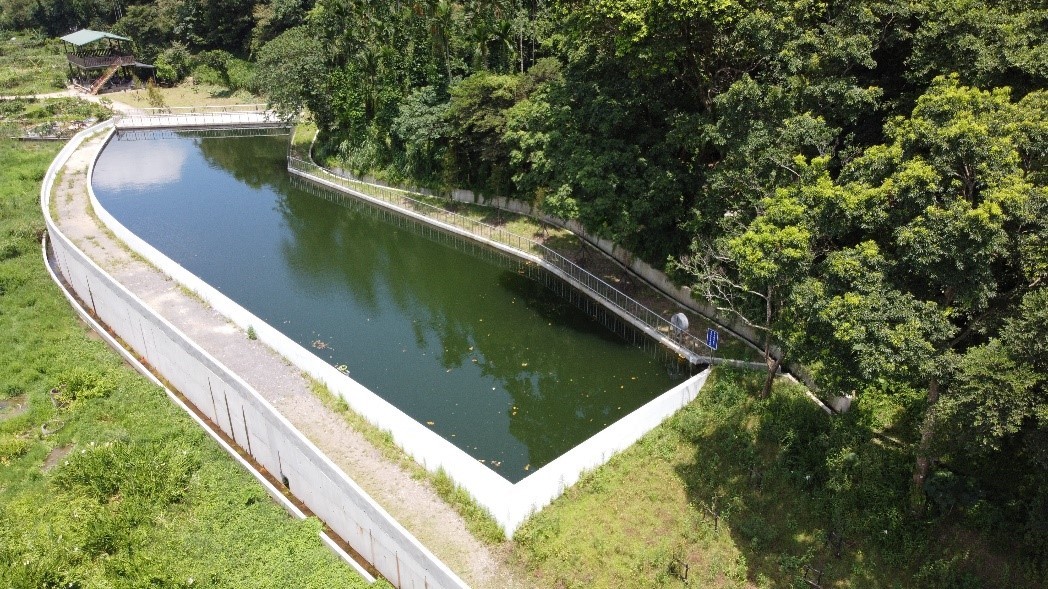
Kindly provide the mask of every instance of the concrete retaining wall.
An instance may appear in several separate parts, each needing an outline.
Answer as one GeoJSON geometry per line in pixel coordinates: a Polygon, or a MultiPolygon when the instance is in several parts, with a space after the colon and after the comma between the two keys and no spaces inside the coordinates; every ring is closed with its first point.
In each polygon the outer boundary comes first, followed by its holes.
{"type": "MultiPolygon", "coordinates": [[[[87,136],[112,126],[104,123],[77,135],[60,153],[51,166],[42,185],[41,202],[57,266],[64,279],[96,316],[137,352],[244,451],[278,479],[285,479],[294,495],[354,549],[371,560],[375,568],[398,587],[423,588],[461,588],[467,585],[426,549],[243,380],[221,364],[94,263],[63,234],[49,215],[49,196],[57,173],[87,136]]],[[[255,328],[263,332],[267,327],[260,323],[255,328]]]]}

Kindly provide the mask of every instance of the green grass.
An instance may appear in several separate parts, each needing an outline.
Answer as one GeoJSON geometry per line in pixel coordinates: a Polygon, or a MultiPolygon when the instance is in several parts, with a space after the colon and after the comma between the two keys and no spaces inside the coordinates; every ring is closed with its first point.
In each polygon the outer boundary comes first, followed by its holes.
{"type": "Polygon", "coordinates": [[[5,587],[77,586],[152,587],[361,587],[365,583],[320,542],[318,520],[295,521],[269,498],[265,491],[157,388],[125,365],[104,344],[91,337],[48,276],[40,258],[39,237],[44,227],[38,204],[39,182],[60,145],[0,142],[0,158],[6,163],[0,175],[0,582],[5,587]]]}
{"type": "Polygon", "coordinates": [[[349,407],[345,400],[333,394],[326,385],[311,378],[312,391],[328,408],[340,414],[351,427],[362,435],[387,459],[398,464],[410,472],[414,479],[427,481],[437,494],[463,517],[467,528],[475,537],[489,544],[500,544],[506,539],[502,529],[486,509],[477,503],[469,493],[454,483],[443,470],[431,473],[418,464],[396,444],[390,432],[377,428],[349,407]]]}
{"type": "Polygon", "coordinates": [[[0,96],[21,95],[55,92],[64,89],[66,84],[67,66],[66,58],[62,52],[62,43],[55,39],[47,39],[36,34],[0,32],[0,91],[0,96]]]}
{"type": "Polygon", "coordinates": [[[846,588],[1043,586],[1044,578],[1022,556],[1008,533],[978,532],[963,519],[917,520],[906,511],[911,455],[875,442],[863,425],[863,409],[832,420],[803,397],[801,388],[780,381],[770,399],[757,400],[762,374],[718,369],[696,401],[604,466],[590,473],[554,503],[527,521],[515,535],[517,557],[548,587],[809,587],[804,580],[806,565],[822,571],[822,587],[846,588]],[[845,536],[840,558],[826,540],[831,530],[845,536]],[[682,580],[684,564],[688,565],[687,581],[682,580]]]}
{"type": "Polygon", "coordinates": [[[293,129],[290,141],[290,147],[292,154],[299,158],[306,160],[311,160],[310,153],[310,149],[317,131],[317,127],[315,123],[311,121],[302,121],[295,125],[293,129]]]}
{"type": "MultiPolygon", "coordinates": [[[[165,107],[208,106],[222,106],[248,104],[252,104],[264,102],[261,98],[243,90],[233,91],[225,87],[211,84],[196,84],[184,83],[173,87],[162,87],[158,88],[165,107]]],[[[152,108],[146,88],[104,94],[106,98],[138,108],[152,108]]]]}
{"type": "Polygon", "coordinates": [[[5,137],[26,135],[70,137],[81,129],[98,121],[112,117],[112,111],[105,106],[73,97],[39,99],[28,97],[0,101],[0,135],[5,137]]]}

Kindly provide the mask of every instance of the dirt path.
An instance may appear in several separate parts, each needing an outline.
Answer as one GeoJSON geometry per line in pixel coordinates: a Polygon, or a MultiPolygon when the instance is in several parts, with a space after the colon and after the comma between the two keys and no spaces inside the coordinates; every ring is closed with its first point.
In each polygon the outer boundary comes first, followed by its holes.
{"type": "Polygon", "coordinates": [[[39,100],[53,98],[73,97],[77,98],[98,104],[103,104],[103,99],[107,99],[109,107],[116,112],[122,114],[141,114],[142,110],[114,99],[110,98],[105,95],[91,95],[70,87],[65,90],[40,94],[20,95],[0,96],[0,100],[4,100],[27,99],[31,98],[39,100]]]}
{"type": "Polygon", "coordinates": [[[102,136],[91,139],[72,155],[52,197],[56,220],[67,236],[111,275],[259,391],[273,405],[427,547],[475,589],[529,587],[535,585],[512,562],[510,543],[493,548],[477,540],[467,531],[461,517],[437,496],[427,483],[413,479],[409,472],[383,458],[378,450],[315,397],[302,373],[262,343],[248,340],[244,333],[209,307],[183,292],[174,281],[129,253],[124,245],[118,242],[89,214],[86,169],[101,142],[102,136]]]}

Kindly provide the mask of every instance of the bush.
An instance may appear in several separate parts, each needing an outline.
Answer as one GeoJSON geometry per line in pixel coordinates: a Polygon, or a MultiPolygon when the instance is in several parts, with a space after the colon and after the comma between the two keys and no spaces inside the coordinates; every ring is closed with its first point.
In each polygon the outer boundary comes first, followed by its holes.
{"type": "Polygon", "coordinates": [[[10,434],[2,434],[0,437],[0,464],[5,465],[9,464],[11,460],[18,457],[28,451],[30,444],[26,439],[10,434]]]}
{"type": "Polygon", "coordinates": [[[73,453],[55,473],[53,481],[60,489],[91,498],[100,503],[106,503],[119,495],[122,500],[134,499],[153,507],[159,508],[178,501],[183,497],[193,474],[199,467],[199,460],[195,451],[180,445],[157,442],[132,444],[126,440],[101,444],[92,444],[73,453]]]}
{"type": "Polygon", "coordinates": [[[227,81],[228,88],[234,91],[241,90],[245,90],[253,93],[257,91],[254,66],[250,62],[236,58],[230,58],[226,63],[227,81]]]}
{"type": "Polygon", "coordinates": [[[209,65],[197,65],[192,71],[192,78],[195,83],[218,86],[225,86],[225,79],[222,73],[209,65]]]}
{"type": "Polygon", "coordinates": [[[60,384],[52,391],[53,398],[60,407],[66,407],[82,400],[107,397],[113,390],[115,386],[109,377],[92,368],[76,367],[64,373],[60,379],[60,384]]]}
{"type": "Polygon", "coordinates": [[[217,50],[203,51],[192,58],[194,79],[202,83],[223,86],[233,90],[251,90],[256,86],[255,79],[254,66],[249,62],[235,57],[228,52],[217,50]]]}
{"type": "Polygon", "coordinates": [[[184,79],[190,70],[191,56],[185,46],[176,44],[161,53],[157,58],[155,63],[157,80],[162,83],[171,84],[176,84],[184,79]]]}

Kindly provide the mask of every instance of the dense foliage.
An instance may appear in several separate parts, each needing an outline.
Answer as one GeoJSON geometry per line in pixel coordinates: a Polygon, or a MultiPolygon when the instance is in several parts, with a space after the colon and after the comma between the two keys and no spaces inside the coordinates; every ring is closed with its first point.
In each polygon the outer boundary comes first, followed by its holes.
{"type": "Polygon", "coordinates": [[[530,200],[554,215],[575,219],[671,272],[702,296],[763,334],[771,375],[785,355],[806,365],[824,395],[855,394],[859,403],[887,394],[908,408],[891,427],[912,460],[912,495],[898,511],[925,518],[989,499],[998,524],[1022,531],[1028,555],[1044,564],[1048,421],[1048,358],[1045,354],[1048,256],[1048,196],[1044,169],[1048,114],[1046,98],[1048,9],[1028,3],[968,1],[715,2],[603,0],[595,2],[355,2],[319,0],[301,23],[258,50],[259,72],[273,102],[289,114],[308,107],[321,130],[320,153],[354,170],[446,188],[461,187],[530,200]]]}

